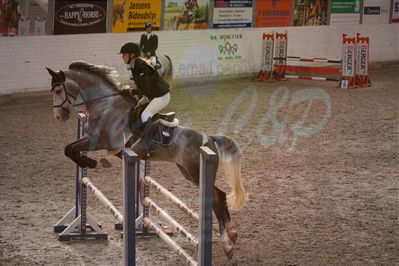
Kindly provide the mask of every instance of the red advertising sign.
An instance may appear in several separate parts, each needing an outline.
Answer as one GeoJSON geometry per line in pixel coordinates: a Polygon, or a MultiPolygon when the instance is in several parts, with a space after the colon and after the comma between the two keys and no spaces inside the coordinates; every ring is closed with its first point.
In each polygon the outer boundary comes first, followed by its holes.
{"type": "Polygon", "coordinates": [[[291,26],[292,10],[293,4],[293,0],[271,0],[269,1],[257,1],[256,6],[256,27],[280,27],[291,26]]]}

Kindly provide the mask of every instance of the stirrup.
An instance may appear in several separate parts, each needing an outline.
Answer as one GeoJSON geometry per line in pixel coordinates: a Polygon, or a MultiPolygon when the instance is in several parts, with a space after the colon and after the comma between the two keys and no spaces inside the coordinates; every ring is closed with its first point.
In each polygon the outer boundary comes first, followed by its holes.
{"type": "Polygon", "coordinates": [[[158,122],[161,124],[168,127],[177,127],[179,124],[179,120],[175,118],[174,118],[172,122],[171,122],[167,120],[165,120],[161,118],[160,119],[159,117],[158,122]]]}

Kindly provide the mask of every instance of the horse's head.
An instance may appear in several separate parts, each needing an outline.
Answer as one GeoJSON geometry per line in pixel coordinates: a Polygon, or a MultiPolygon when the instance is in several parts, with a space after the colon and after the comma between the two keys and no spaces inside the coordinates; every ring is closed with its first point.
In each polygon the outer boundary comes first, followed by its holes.
{"type": "Polygon", "coordinates": [[[64,122],[69,119],[71,113],[73,109],[73,104],[79,91],[79,87],[77,83],[72,80],[67,78],[65,74],[62,70],[56,72],[46,67],[47,70],[52,77],[51,86],[51,91],[53,95],[53,104],[54,118],[59,121],[64,122]]]}
{"type": "Polygon", "coordinates": [[[199,8],[199,6],[197,0],[195,0],[191,2],[191,7],[193,8],[196,7],[194,8],[199,8]]]}
{"type": "Polygon", "coordinates": [[[124,23],[125,15],[125,8],[126,0],[125,1],[114,6],[113,7],[113,13],[114,21],[116,21],[116,19],[119,19],[121,23],[124,23]]]}

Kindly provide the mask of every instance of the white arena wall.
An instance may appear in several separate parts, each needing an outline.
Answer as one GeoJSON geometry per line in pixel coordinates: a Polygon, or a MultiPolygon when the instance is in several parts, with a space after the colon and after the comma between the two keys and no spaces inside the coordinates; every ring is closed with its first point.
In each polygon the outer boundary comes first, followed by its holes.
{"type": "MultiPolygon", "coordinates": [[[[354,37],[357,32],[371,38],[370,50],[370,62],[399,61],[399,24],[382,24],[378,25],[346,25],[298,27],[202,30],[190,31],[164,31],[158,32],[159,42],[158,54],[166,54],[170,56],[174,65],[174,79],[185,79],[211,77],[218,78],[255,73],[260,70],[262,55],[262,34],[274,32],[288,32],[288,55],[311,57],[341,58],[342,32],[354,37]],[[233,55],[224,54],[222,48],[226,41],[237,48],[233,55]]],[[[140,33],[105,33],[103,34],[73,35],[62,35],[7,37],[0,38],[0,94],[5,94],[30,90],[47,90],[50,86],[50,77],[45,69],[45,65],[55,70],[68,68],[69,63],[75,60],[82,60],[96,64],[102,64],[115,67],[124,79],[128,79],[129,74],[118,53],[120,46],[126,42],[139,41],[140,33]]]]}

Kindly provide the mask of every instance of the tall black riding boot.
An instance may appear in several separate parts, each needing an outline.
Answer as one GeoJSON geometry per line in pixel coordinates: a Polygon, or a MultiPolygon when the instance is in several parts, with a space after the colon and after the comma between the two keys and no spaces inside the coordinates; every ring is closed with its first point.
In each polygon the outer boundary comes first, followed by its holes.
{"type": "Polygon", "coordinates": [[[147,157],[151,157],[151,156],[155,155],[154,151],[152,151],[151,152],[150,147],[152,140],[150,136],[149,137],[150,130],[152,126],[152,122],[151,119],[148,119],[147,121],[143,123],[144,130],[143,131],[141,135],[141,137],[143,144],[144,148],[146,152],[147,157]]]}
{"type": "Polygon", "coordinates": [[[129,112],[129,116],[128,125],[130,129],[130,130],[134,135],[136,131],[137,130],[143,126],[144,124],[140,118],[135,121],[134,122],[135,111],[133,106],[129,112]]]}

